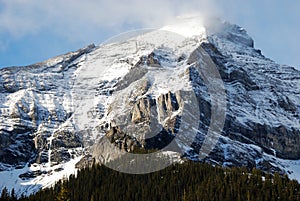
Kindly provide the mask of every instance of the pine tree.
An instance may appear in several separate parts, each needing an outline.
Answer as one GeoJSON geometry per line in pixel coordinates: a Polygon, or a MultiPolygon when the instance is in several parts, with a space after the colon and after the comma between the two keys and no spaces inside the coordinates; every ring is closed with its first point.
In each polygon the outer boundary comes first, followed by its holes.
{"type": "Polygon", "coordinates": [[[70,201],[70,194],[68,190],[64,184],[62,184],[60,191],[57,197],[57,201],[70,201]]]}
{"type": "Polygon", "coordinates": [[[5,201],[9,200],[10,196],[9,197],[9,193],[6,187],[4,187],[2,191],[0,199],[1,201],[5,201]]]}
{"type": "Polygon", "coordinates": [[[10,194],[11,199],[9,200],[13,201],[16,201],[17,200],[17,196],[16,198],[14,187],[11,192],[11,196],[10,194]]]}
{"type": "Polygon", "coordinates": [[[182,197],[182,201],[187,201],[188,199],[187,198],[186,189],[184,189],[183,196],[182,197]]]}

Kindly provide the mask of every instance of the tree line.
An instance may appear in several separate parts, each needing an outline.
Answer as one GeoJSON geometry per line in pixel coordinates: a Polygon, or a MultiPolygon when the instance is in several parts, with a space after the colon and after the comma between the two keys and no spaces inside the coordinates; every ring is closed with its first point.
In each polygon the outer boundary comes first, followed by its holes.
{"type": "Polygon", "coordinates": [[[10,194],[5,187],[2,191],[0,201],[211,201],[271,201],[275,200],[294,201],[300,200],[300,184],[295,180],[291,180],[285,175],[283,176],[276,173],[274,175],[268,174],[256,169],[239,168],[235,167],[231,168],[226,168],[195,162],[187,161],[181,164],[175,164],[160,171],[142,175],[134,175],[122,173],[112,170],[103,165],[99,165],[95,164],[90,167],[79,170],[77,176],[71,175],[70,177],[60,181],[51,188],[41,190],[35,194],[28,197],[22,196],[17,198],[13,190],[10,194]]]}

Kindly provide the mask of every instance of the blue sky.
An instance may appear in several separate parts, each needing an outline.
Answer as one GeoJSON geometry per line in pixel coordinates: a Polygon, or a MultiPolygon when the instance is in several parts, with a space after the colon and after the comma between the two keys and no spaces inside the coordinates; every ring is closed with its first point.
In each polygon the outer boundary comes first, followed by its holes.
{"type": "Polygon", "coordinates": [[[256,48],[261,49],[264,55],[280,63],[294,66],[300,68],[300,30],[300,1],[294,0],[281,1],[273,0],[225,0],[153,0],[149,1],[141,0],[51,0],[47,1],[33,0],[0,0],[0,67],[26,65],[42,61],[51,57],[81,48],[91,43],[99,44],[108,38],[122,32],[139,28],[151,28],[160,27],[176,16],[184,14],[195,13],[218,16],[222,18],[245,28],[254,39],[256,48]]]}

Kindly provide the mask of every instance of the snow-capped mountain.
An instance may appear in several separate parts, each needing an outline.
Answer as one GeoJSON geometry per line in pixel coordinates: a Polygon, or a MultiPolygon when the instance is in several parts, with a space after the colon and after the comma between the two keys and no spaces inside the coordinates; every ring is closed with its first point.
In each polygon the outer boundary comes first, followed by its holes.
{"type": "Polygon", "coordinates": [[[29,66],[4,68],[0,70],[0,179],[0,186],[15,188],[17,193],[29,194],[52,184],[63,177],[76,172],[76,168],[84,167],[93,161],[104,163],[112,161],[125,153],[132,153],[136,148],[153,149],[164,149],[162,153],[181,160],[180,156],[188,159],[205,161],[217,165],[257,167],[265,171],[287,173],[292,178],[300,178],[300,142],[300,72],[292,67],[278,64],[262,55],[261,51],[254,48],[254,41],[243,28],[217,19],[203,21],[196,17],[179,19],[174,23],[157,30],[149,30],[124,37],[119,37],[99,46],[94,45],[29,66]],[[212,132],[215,138],[209,138],[212,132]]]}

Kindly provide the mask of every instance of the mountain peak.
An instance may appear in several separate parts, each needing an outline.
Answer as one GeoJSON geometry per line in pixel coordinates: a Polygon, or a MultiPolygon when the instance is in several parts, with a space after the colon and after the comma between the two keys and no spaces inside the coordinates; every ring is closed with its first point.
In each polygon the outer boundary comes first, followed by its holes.
{"type": "Polygon", "coordinates": [[[217,36],[220,38],[233,42],[237,45],[239,44],[248,46],[253,48],[254,44],[253,39],[248,35],[245,29],[235,24],[232,24],[219,18],[215,17],[205,17],[197,15],[183,15],[177,17],[167,25],[163,26],[160,30],[168,31],[173,32],[187,38],[196,37],[200,37],[200,39],[207,39],[213,36],[217,36]]]}
{"type": "MultiPolygon", "coordinates": [[[[225,125],[212,152],[206,155],[205,162],[227,166],[239,166],[256,167],[266,171],[295,172],[289,175],[296,177],[298,172],[286,164],[300,163],[300,131],[300,96],[299,71],[289,67],[283,67],[266,58],[258,51],[253,48],[253,40],[242,27],[214,18],[205,18],[198,16],[180,16],[169,24],[156,31],[151,31],[131,37],[121,37],[97,47],[92,45],[86,48],[51,59],[44,62],[21,68],[8,68],[0,70],[0,177],[6,178],[0,181],[0,186],[14,187],[17,193],[31,193],[42,187],[48,187],[64,175],[76,172],[75,168],[90,164],[94,160],[102,163],[113,161],[120,156],[135,149],[161,149],[171,142],[178,147],[166,150],[168,155],[175,150],[184,157],[193,160],[200,160],[202,146],[209,131],[211,119],[214,115],[211,106],[214,100],[227,103],[225,125]],[[214,99],[204,78],[210,74],[203,70],[205,66],[210,66],[207,54],[220,74],[227,94],[214,99]],[[201,46],[206,54],[197,54],[201,46]],[[178,139],[178,132],[184,134],[178,139]]],[[[129,170],[136,171],[136,167],[129,170]]]]}

